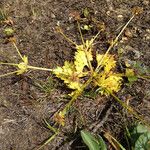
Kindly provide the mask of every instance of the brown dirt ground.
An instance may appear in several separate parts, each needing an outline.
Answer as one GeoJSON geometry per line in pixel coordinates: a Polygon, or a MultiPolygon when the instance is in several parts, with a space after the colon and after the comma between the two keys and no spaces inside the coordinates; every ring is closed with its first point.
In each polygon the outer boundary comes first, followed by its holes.
{"type": "MultiPolygon", "coordinates": [[[[6,12],[14,22],[13,26],[17,40],[17,44],[22,54],[28,55],[30,64],[34,66],[43,66],[48,68],[52,68],[58,65],[63,65],[64,60],[72,60],[74,51],[71,45],[66,41],[56,32],[55,27],[59,24],[67,35],[74,41],[81,42],[77,29],[77,25],[74,20],[70,18],[70,14],[74,11],[81,13],[83,9],[87,7],[90,11],[92,16],[100,22],[104,22],[106,27],[105,32],[97,39],[95,49],[98,51],[105,51],[108,46],[107,42],[115,36],[131,16],[131,9],[135,6],[143,7],[144,11],[132,21],[128,27],[129,32],[121,38],[119,44],[113,49],[112,53],[117,53],[117,49],[123,48],[123,54],[122,59],[133,62],[138,61],[142,62],[142,70],[144,70],[145,66],[149,67],[150,48],[150,0],[93,0],[93,3],[89,0],[21,0],[0,0],[0,8],[6,12]]],[[[52,77],[49,72],[37,71],[29,71],[27,74],[18,77],[14,76],[0,79],[0,150],[26,150],[37,149],[37,146],[52,134],[49,130],[44,127],[42,119],[46,118],[51,123],[50,118],[56,111],[62,108],[69,100],[65,96],[68,91],[57,79],[52,80],[52,77]]],[[[45,150],[54,149],[85,149],[80,139],[78,130],[86,128],[95,133],[103,135],[103,131],[108,131],[118,139],[122,139],[124,124],[128,125],[136,120],[126,112],[124,118],[122,114],[122,107],[111,98],[106,98],[98,95],[93,98],[81,96],[74,106],[76,106],[68,116],[67,120],[67,125],[62,130],[62,134],[42,149],[45,150]],[[81,123],[81,118],[84,118],[84,124],[81,123]],[[76,125],[78,129],[75,134],[76,125]]],[[[145,118],[149,122],[150,110],[149,93],[150,86],[148,80],[139,79],[131,86],[124,85],[117,96],[123,100],[130,99],[130,104],[140,112],[145,118]]],[[[15,62],[19,61],[16,52],[11,44],[4,44],[4,35],[0,34],[0,57],[1,61],[15,62]]],[[[0,66],[0,74],[13,70],[13,68],[4,66],[0,66]]],[[[98,31],[94,30],[84,34],[85,37],[91,38],[98,31]]],[[[0,33],[2,33],[5,27],[0,24],[0,33]]],[[[108,149],[113,149],[108,146],[108,149]]]]}

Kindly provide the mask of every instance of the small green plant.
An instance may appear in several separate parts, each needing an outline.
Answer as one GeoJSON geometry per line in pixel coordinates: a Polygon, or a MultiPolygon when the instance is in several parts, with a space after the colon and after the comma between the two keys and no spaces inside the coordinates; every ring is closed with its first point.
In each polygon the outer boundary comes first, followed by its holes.
{"type": "Polygon", "coordinates": [[[125,136],[124,136],[127,143],[123,147],[122,143],[119,143],[119,141],[113,137],[110,133],[106,132],[104,135],[104,136],[113,147],[117,150],[119,149],[124,150],[149,150],[150,148],[150,132],[149,128],[146,127],[146,126],[139,123],[136,123],[136,124],[128,128],[126,126],[125,136]]]}
{"type": "MultiPolygon", "coordinates": [[[[108,132],[106,132],[105,131],[104,136],[107,140],[114,148],[114,149],[119,150],[117,149],[126,150],[149,150],[150,148],[150,132],[149,128],[146,127],[146,126],[139,123],[136,124],[131,127],[127,128],[126,127],[125,138],[127,142],[128,143],[124,146],[108,132]]],[[[88,140],[88,145],[92,145],[92,146],[94,145],[96,149],[96,146],[91,141],[91,139],[95,141],[95,139],[91,136],[88,137],[89,133],[88,132],[86,136],[86,132],[84,133],[86,137],[86,143],[88,140]]],[[[84,138],[85,140],[85,137],[84,138]]]]}
{"type": "Polygon", "coordinates": [[[129,128],[129,131],[127,130],[129,140],[131,144],[131,149],[134,150],[150,150],[150,130],[144,125],[138,123],[138,124],[135,125],[131,128],[129,128]]]}

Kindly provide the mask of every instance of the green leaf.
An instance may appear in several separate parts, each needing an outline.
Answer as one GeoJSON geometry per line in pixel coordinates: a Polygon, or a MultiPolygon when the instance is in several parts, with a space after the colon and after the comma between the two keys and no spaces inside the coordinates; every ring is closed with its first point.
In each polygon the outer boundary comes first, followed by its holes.
{"type": "Polygon", "coordinates": [[[136,141],[134,150],[150,150],[150,132],[147,132],[139,136],[138,140],[136,141]]]}
{"type": "Polygon", "coordinates": [[[99,147],[100,145],[100,150],[107,150],[106,145],[102,137],[99,135],[98,137],[99,147]]]}
{"type": "Polygon", "coordinates": [[[126,70],[125,74],[128,79],[129,83],[130,84],[131,84],[136,81],[137,81],[138,78],[137,77],[135,74],[133,69],[126,68],[126,70]]]}
{"type": "Polygon", "coordinates": [[[133,83],[133,82],[137,81],[138,78],[135,76],[128,76],[128,79],[129,83],[133,83]]]}
{"type": "Polygon", "coordinates": [[[149,132],[150,132],[144,125],[140,124],[138,124],[134,129],[132,133],[133,134],[141,133],[140,134],[142,133],[149,132]]]}
{"type": "Polygon", "coordinates": [[[96,137],[87,131],[83,130],[81,132],[81,136],[85,144],[88,146],[89,150],[107,150],[105,143],[101,137],[99,136],[98,138],[94,138],[96,137]]]}
{"type": "Polygon", "coordinates": [[[150,132],[148,128],[145,128],[147,127],[141,124],[137,124],[130,132],[131,137],[130,135],[130,137],[132,145],[134,148],[137,148],[137,150],[149,150],[150,148],[148,149],[142,149],[144,146],[144,148],[148,146],[149,148],[150,144],[150,143],[148,144],[147,144],[150,140],[150,132]]]}
{"type": "Polygon", "coordinates": [[[147,74],[149,74],[150,72],[150,68],[142,63],[143,62],[137,61],[132,61],[132,65],[134,69],[135,68],[137,70],[138,74],[142,75],[147,74]]]}

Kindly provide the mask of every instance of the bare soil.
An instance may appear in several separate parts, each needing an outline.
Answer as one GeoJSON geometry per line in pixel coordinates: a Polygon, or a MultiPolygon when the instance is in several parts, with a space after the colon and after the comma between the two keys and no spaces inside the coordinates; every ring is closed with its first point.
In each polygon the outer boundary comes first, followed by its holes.
{"type": "MultiPolygon", "coordinates": [[[[95,46],[96,51],[103,53],[108,49],[108,41],[112,40],[119,32],[121,28],[128,20],[132,16],[132,7],[138,6],[143,8],[143,13],[138,16],[131,22],[126,31],[119,40],[118,44],[111,52],[117,55],[118,50],[122,50],[121,61],[128,61],[132,64],[135,62],[141,62],[141,70],[136,70],[139,74],[142,70],[147,77],[150,60],[150,0],[93,0],[93,2],[89,0],[27,0],[0,0],[0,7],[14,22],[12,26],[15,31],[15,36],[17,40],[17,44],[22,54],[27,55],[29,59],[29,63],[34,66],[53,68],[58,65],[62,66],[65,60],[73,60],[74,49],[71,44],[62,37],[56,30],[56,26],[60,25],[65,34],[77,43],[81,43],[76,21],[71,17],[74,12],[78,12],[82,17],[84,8],[88,8],[91,16],[96,19],[98,23],[105,23],[105,31],[97,38],[95,46]]],[[[23,75],[0,78],[0,150],[26,150],[37,149],[42,142],[52,135],[51,131],[47,129],[44,125],[43,119],[47,119],[50,124],[53,124],[51,117],[57,111],[63,108],[69,100],[65,95],[69,92],[62,82],[52,76],[49,72],[37,71],[30,71],[23,75]]],[[[50,143],[43,148],[43,150],[53,149],[54,150],[58,149],[62,150],[87,149],[81,140],[79,131],[86,128],[92,132],[103,136],[104,131],[110,132],[114,137],[120,141],[123,139],[124,126],[129,125],[135,122],[135,118],[127,112],[111,97],[106,97],[98,95],[94,96],[86,92],[76,102],[67,117],[66,122],[66,126],[62,129],[62,133],[50,143]]],[[[128,100],[130,105],[138,111],[145,119],[148,123],[150,120],[150,87],[149,80],[139,78],[136,82],[131,85],[124,84],[121,90],[116,95],[124,101],[128,100]]],[[[7,62],[18,62],[19,58],[14,48],[10,43],[6,44],[3,31],[6,26],[0,23],[0,61],[7,62]]],[[[97,24],[89,21],[82,24],[92,24],[93,28],[89,32],[84,32],[83,36],[89,39],[95,35],[98,30],[97,24]]],[[[0,66],[0,74],[6,73],[14,70],[14,68],[4,66],[0,66]]],[[[109,150],[113,149],[106,140],[109,150]]]]}

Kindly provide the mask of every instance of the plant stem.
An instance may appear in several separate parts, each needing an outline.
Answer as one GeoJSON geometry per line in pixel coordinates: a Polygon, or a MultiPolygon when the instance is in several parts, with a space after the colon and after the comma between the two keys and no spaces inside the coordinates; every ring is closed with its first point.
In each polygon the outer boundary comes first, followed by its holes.
{"type": "Polygon", "coordinates": [[[133,15],[124,26],[116,38],[115,37],[114,44],[118,41],[118,40],[121,35],[129,24],[133,19],[135,16],[136,15],[133,15]]]}
{"type": "Polygon", "coordinates": [[[113,95],[113,98],[119,102],[123,107],[127,109],[129,113],[133,114],[137,119],[141,121],[145,124],[150,128],[150,126],[142,117],[138,115],[136,111],[131,107],[127,105],[122,101],[115,95],[113,93],[106,89],[107,91],[108,92],[109,92],[112,97],[113,95]]]}
{"type": "Polygon", "coordinates": [[[14,66],[18,66],[18,64],[12,63],[6,63],[0,62],[1,65],[7,65],[14,66]]]}
{"type": "Polygon", "coordinates": [[[138,75],[137,77],[141,79],[145,79],[144,80],[150,81],[150,76],[144,76],[138,75]]]}
{"type": "Polygon", "coordinates": [[[46,145],[54,139],[59,133],[59,131],[57,132],[51,136],[48,140],[45,140],[47,141],[36,150],[40,150],[46,145]]]}
{"type": "Polygon", "coordinates": [[[76,101],[79,95],[81,95],[81,94],[88,85],[92,82],[94,75],[93,73],[91,76],[83,86],[82,84],[81,90],[76,92],[73,96],[72,98],[66,105],[62,112],[65,114],[67,113],[67,112],[75,101],[76,101]]]}
{"type": "Polygon", "coordinates": [[[61,35],[68,41],[74,45],[77,46],[77,44],[69,38],[61,31],[60,30],[61,35]]]}
{"type": "Polygon", "coordinates": [[[16,42],[12,42],[17,52],[22,60],[24,61],[22,56],[18,48],[15,43],[16,42]]]}
{"type": "Polygon", "coordinates": [[[120,32],[110,45],[106,52],[101,60],[99,64],[95,70],[96,72],[100,72],[98,71],[100,70],[102,66],[101,65],[104,59],[107,55],[117,42],[119,38],[129,24],[133,19],[135,16],[134,14],[124,26],[120,32]]]}
{"type": "Polygon", "coordinates": [[[85,49],[84,50],[87,61],[89,67],[91,72],[93,72],[93,68],[90,60],[89,59],[87,50],[90,48],[87,48],[85,49]]]}
{"type": "Polygon", "coordinates": [[[37,70],[49,71],[53,71],[53,69],[44,68],[40,67],[30,66],[28,64],[27,68],[37,70]]]}
{"type": "Polygon", "coordinates": [[[0,75],[0,77],[4,77],[17,73],[19,71],[13,71],[15,72],[5,73],[7,74],[0,75]]]}
{"type": "MultiPolygon", "coordinates": [[[[87,45],[89,46],[85,48],[87,49],[83,49],[85,53],[88,64],[90,69],[91,73],[93,73],[93,68],[90,60],[89,59],[88,55],[88,51],[91,47],[92,49],[92,45],[96,38],[97,38],[101,31],[99,31],[94,37],[92,40],[91,44],[89,45],[87,45]]],[[[82,36],[82,33],[81,34],[82,36]]]]}
{"type": "Polygon", "coordinates": [[[46,120],[45,118],[44,121],[47,126],[47,128],[48,128],[55,133],[59,132],[56,130],[58,129],[56,129],[49,124],[46,120]]]}
{"type": "Polygon", "coordinates": [[[120,147],[121,150],[126,150],[119,142],[119,141],[112,136],[112,135],[107,132],[106,131],[104,135],[105,137],[110,143],[110,145],[111,143],[113,147],[117,150],[120,149],[117,147],[120,147]]]}
{"type": "Polygon", "coordinates": [[[97,37],[98,37],[101,32],[101,30],[94,36],[93,41],[94,42],[97,37]]]}
{"type": "Polygon", "coordinates": [[[80,35],[83,46],[85,46],[85,44],[81,30],[79,21],[77,21],[78,28],[80,35]]]}

